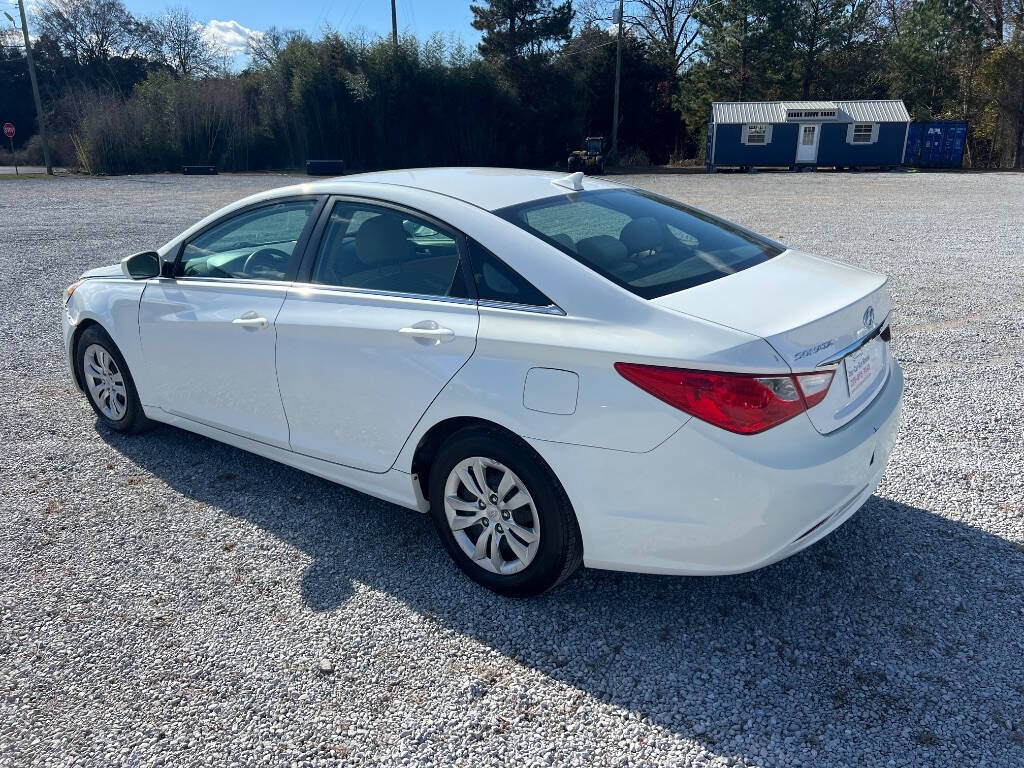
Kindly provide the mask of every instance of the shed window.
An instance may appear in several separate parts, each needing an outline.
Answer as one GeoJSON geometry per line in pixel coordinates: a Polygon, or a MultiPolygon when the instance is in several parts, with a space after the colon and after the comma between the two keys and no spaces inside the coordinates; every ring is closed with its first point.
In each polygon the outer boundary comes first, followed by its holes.
{"type": "Polygon", "coordinates": [[[747,130],[746,143],[754,145],[762,145],[767,143],[767,126],[763,124],[752,124],[747,126],[747,130]]]}
{"type": "Polygon", "coordinates": [[[869,123],[859,123],[854,125],[852,135],[851,143],[860,144],[871,143],[873,139],[873,124],[869,123]]]}
{"type": "Polygon", "coordinates": [[[834,119],[836,116],[836,110],[788,110],[786,115],[788,120],[801,119],[834,119]]]}

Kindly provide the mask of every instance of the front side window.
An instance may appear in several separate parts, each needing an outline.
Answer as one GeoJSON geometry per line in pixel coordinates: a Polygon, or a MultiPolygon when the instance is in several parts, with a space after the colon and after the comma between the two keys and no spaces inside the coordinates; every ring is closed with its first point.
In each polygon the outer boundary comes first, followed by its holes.
{"type": "Polygon", "coordinates": [[[871,143],[873,134],[873,125],[869,123],[864,124],[855,124],[853,130],[852,139],[852,143],[871,143]]]}
{"type": "Polygon", "coordinates": [[[431,223],[402,211],[365,204],[339,201],[333,207],[319,247],[311,278],[313,283],[343,287],[439,297],[465,297],[468,292],[460,266],[459,250],[455,236],[431,223]]]}
{"type": "Polygon", "coordinates": [[[315,200],[295,200],[263,206],[232,216],[227,220],[211,227],[187,243],[182,252],[176,273],[180,277],[284,280],[289,273],[295,248],[310,217],[317,204],[315,200]]]}
{"type": "Polygon", "coordinates": [[[651,299],[708,282],[759,264],[781,253],[782,249],[767,241],[704,213],[670,200],[637,190],[591,190],[500,209],[497,214],[564,252],[599,274],[642,297],[651,299]]]}

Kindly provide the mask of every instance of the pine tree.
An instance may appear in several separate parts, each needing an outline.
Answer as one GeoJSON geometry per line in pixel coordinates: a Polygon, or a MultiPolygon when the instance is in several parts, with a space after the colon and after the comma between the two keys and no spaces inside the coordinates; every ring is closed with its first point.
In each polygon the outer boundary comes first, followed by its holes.
{"type": "Polygon", "coordinates": [[[572,0],[568,0],[556,5],[550,0],[487,0],[485,4],[469,6],[474,16],[472,26],[484,33],[478,49],[483,57],[507,62],[543,53],[551,44],[568,42],[571,36],[571,24],[574,14],[572,0]]]}

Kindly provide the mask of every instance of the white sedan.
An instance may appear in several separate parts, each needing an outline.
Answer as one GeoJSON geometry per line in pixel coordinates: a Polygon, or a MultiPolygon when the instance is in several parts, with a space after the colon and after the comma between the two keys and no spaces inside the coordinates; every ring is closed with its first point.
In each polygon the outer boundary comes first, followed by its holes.
{"type": "Polygon", "coordinates": [[[106,428],[132,433],[160,421],[233,445],[432,516],[442,542],[462,571],[479,583],[507,595],[534,595],[564,580],[579,566],[670,574],[729,574],[760,568],[807,547],[833,531],[862,506],[880,482],[897,430],[903,376],[888,347],[891,301],[884,276],[799,252],[678,202],[604,180],[516,170],[455,168],[381,172],[283,188],[247,198],[216,212],[160,248],[87,273],[66,290],[64,337],[72,374],[106,428]]]}

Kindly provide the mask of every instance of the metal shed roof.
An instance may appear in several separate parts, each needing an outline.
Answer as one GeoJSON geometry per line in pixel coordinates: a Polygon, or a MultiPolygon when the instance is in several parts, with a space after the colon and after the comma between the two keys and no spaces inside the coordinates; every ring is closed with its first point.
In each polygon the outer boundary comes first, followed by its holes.
{"type": "Polygon", "coordinates": [[[714,102],[712,106],[713,116],[713,123],[781,123],[786,121],[786,109],[783,102],[714,102]]]}
{"type": "Polygon", "coordinates": [[[836,101],[837,107],[848,115],[853,121],[876,122],[910,122],[910,116],[902,100],[861,100],[859,101],[836,101]]]}
{"type": "Polygon", "coordinates": [[[787,110],[837,110],[836,121],[843,122],[910,122],[910,117],[902,100],[838,100],[834,101],[781,101],[759,102],[714,102],[712,106],[714,123],[785,123],[787,110]]]}

